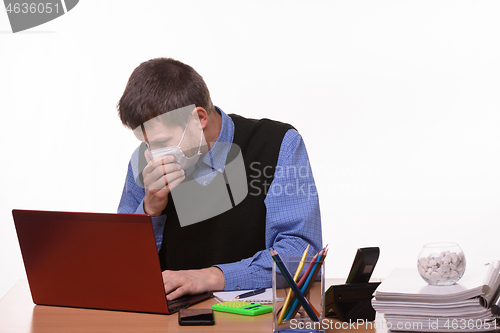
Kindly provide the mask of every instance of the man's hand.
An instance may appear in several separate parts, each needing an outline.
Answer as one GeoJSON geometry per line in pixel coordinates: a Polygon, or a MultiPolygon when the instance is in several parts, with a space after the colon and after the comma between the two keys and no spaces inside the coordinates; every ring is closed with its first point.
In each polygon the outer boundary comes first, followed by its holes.
{"type": "Polygon", "coordinates": [[[185,179],[184,170],[183,171],[178,163],[172,163],[175,158],[171,155],[166,155],[153,161],[152,162],[146,149],[145,156],[148,163],[143,172],[143,177],[145,189],[144,206],[145,213],[154,216],[159,216],[165,208],[168,202],[168,193],[172,190],[185,179]]]}
{"type": "Polygon", "coordinates": [[[162,272],[165,292],[167,296],[167,300],[173,300],[187,294],[199,294],[201,293],[215,291],[224,289],[225,283],[223,271],[216,267],[212,267],[208,268],[195,270],[188,270],[174,271],[166,270],[162,272]]]}

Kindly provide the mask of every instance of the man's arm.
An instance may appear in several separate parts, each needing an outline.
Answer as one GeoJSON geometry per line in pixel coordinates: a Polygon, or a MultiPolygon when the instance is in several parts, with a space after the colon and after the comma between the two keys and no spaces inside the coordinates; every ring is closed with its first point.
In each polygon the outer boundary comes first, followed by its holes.
{"type": "MultiPolygon", "coordinates": [[[[194,294],[223,289],[224,285],[224,276],[221,270],[216,267],[209,267],[209,268],[197,270],[172,271],[166,270],[162,272],[164,283],[165,292],[168,300],[173,300],[185,294],[194,294]]],[[[139,147],[133,154],[128,166],[128,170],[122,194],[118,209],[118,213],[138,214],[145,214],[144,207],[145,188],[136,182],[138,178],[138,161],[139,147]]],[[[166,215],[151,216],[157,248],[158,252],[162,244],[164,228],[166,220],[166,215]]]]}
{"type": "MultiPolygon", "coordinates": [[[[145,192],[144,187],[138,185],[135,179],[138,179],[138,172],[137,168],[138,164],[139,147],[134,152],[128,165],[128,169],[122,194],[117,213],[136,214],[146,214],[144,211],[144,200],[145,192]]],[[[161,247],[163,236],[164,227],[166,219],[166,215],[160,215],[151,217],[156,241],[157,249],[159,251],[161,247]]]]}
{"type": "MultiPolygon", "coordinates": [[[[275,175],[265,200],[267,210],[266,221],[266,248],[273,247],[283,256],[302,256],[304,249],[310,244],[309,255],[319,251],[322,247],[321,221],[318,196],[307,153],[304,143],[300,135],[294,130],[289,130],[285,135],[281,146],[275,175]]],[[[252,257],[233,263],[217,265],[224,273],[225,281],[224,290],[252,289],[271,286],[272,278],[272,259],[268,250],[258,252],[252,257]]]]}

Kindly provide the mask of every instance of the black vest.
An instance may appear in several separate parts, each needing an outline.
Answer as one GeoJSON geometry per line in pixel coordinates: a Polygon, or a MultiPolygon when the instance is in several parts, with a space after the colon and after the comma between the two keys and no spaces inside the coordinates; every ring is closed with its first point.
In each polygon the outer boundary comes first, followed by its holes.
{"type": "MultiPolygon", "coordinates": [[[[216,216],[194,224],[181,227],[179,221],[172,198],[170,193],[168,203],[163,213],[167,215],[166,224],[164,230],[162,246],[159,255],[162,270],[198,269],[226,263],[235,262],[252,256],[257,252],[265,249],[266,208],[264,202],[273,178],[283,138],[286,132],[294,127],[290,125],[266,119],[256,120],[244,118],[237,115],[230,115],[234,123],[234,137],[233,141],[241,150],[245,166],[248,188],[248,193],[244,200],[234,207],[216,216]]],[[[141,176],[145,165],[144,152],[145,144],[139,154],[139,168],[141,176]]],[[[203,191],[205,195],[210,195],[210,184],[206,186],[199,185],[199,191],[203,191]]],[[[224,177],[221,173],[216,177],[224,177]]]]}

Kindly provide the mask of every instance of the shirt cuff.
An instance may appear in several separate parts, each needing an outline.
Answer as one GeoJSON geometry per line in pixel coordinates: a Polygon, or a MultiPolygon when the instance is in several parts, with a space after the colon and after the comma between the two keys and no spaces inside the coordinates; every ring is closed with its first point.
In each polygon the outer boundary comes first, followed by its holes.
{"type": "Polygon", "coordinates": [[[237,290],[254,289],[253,283],[251,277],[251,269],[249,269],[248,264],[243,259],[243,261],[232,263],[215,265],[213,266],[221,269],[224,275],[225,281],[224,291],[237,290]]]}
{"type": "MultiPolygon", "coordinates": [[[[156,216],[150,216],[152,221],[152,224],[154,232],[157,249],[158,253],[159,252],[162,244],[163,235],[166,219],[166,214],[162,214],[164,215],[156,216]]],[[[144,200],[142,200],[136,210],[135,214],[144,214],[148,215],[144,212],[143,201],[144,200]]]]}

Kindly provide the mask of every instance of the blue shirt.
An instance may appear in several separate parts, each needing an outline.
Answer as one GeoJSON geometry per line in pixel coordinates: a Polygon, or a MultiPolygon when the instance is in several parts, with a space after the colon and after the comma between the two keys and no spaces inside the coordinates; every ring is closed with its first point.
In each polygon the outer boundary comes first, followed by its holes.
{"type": "MultiPolygon", "coordinates": [[[[296,130],[290,129],[285,135],[281,145],[273,180],[268,189],[264,203],[267,209],[265,234],[266,248],[272,247],[277,250],[281,257],[292,256],[301,257],[308,244],[310,245],[309,254],[314,254],[322,248],[321,220],[318,196],[307,153],[303,140],[296,130]]],[[[272,286],[272,259],[267,249],[258,252],[253,256],[237,262],[217,265],[224,272],[225,282],[224,290],[253,289],[272,286]]],[[[231,118],[221,110],[217,108],[222,117],[222,127],[216,142],[197,164],[196,171],[186,169],[186,173],[194,172],[192,176],[201,184],[208,184],[218,172],[223,172],[228,151],[230,147],[227,143],[232,143],[234,135],[234,124],[231,118]]],[[[137,184],[139,147],[132,154],[121,199],[118,209],[118,213],[126,213],[145,214],[143,207],[144,189],[137,184]]],[[[152,218],[158,252],[161,247],[163,236],[166,214],[152,218]]]]}

